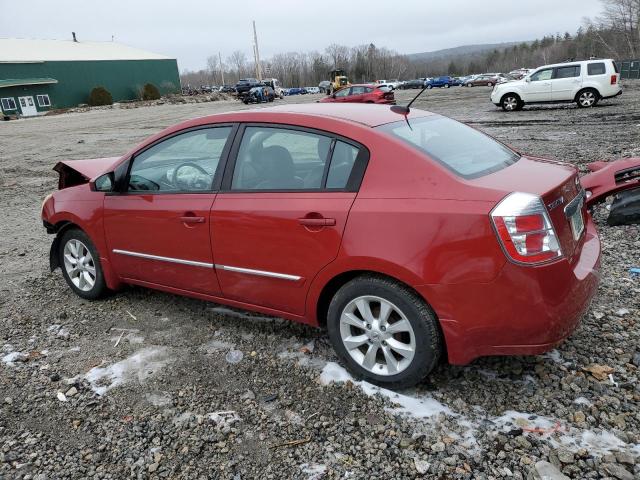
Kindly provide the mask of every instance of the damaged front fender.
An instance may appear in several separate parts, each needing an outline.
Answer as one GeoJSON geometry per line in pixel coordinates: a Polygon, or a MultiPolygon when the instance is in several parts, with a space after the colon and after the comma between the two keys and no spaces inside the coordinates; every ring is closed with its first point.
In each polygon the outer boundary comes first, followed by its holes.
{"type": "Polygon", "coordinates": [[[587,165],[591,173],[585,175],[580,178],[581,183],[586,192],[586,206],[590,207],[600,202],[604,201],[606,197],[622,191],[634,189],[640,187],[640,158],[636,157],[609,162],[601,161],[591,163],[587,165]]]}

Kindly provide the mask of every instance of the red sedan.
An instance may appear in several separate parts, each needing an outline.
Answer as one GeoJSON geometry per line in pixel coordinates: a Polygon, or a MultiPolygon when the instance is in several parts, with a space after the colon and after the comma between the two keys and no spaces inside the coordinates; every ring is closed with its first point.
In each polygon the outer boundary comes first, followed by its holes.
{"type": "Polygon", "coordinates": [[[356,84],[341,89],[330,95],[318,101],[321,103],[366,103],[389,104],[395,104],[394,92],[389,89],[368,84],[356,84]]]}
{"type": "Polygon", "coordinates": [[[95,299],[128,283],[270,314],[326,328],[341,361],[356,375],[383,386],[400,387],[415,384],[427,375],[445,352],[450,364],[466,364],[478,356],[538,354],[553,348],[573,331],[597,289],[600,244],[575,167],[522,155],[476,130],[448,118],[415,109],[405,115],[385,106],[306,104],[222,114],[187,121],[160,132],[121,157],[61,162],[57,165],[59,189],[45,199],[41,216],[49,233],[56,235],[50,253],[51,270],[60,267],[69,287],[84,299],[95,299]]]}

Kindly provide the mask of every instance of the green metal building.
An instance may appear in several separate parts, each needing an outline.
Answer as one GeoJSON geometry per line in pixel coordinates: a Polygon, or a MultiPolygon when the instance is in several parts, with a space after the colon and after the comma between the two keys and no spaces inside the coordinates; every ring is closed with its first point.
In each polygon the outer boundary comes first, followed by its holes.
{"type": "Polygon", "coordinates": [[[52,40],[0,39],[0,111],[5,115],[31,116],[41,114],[51,109],[71,107],[86,103],[93,87],[103,86],[110,92],[115,102],[138,99],[143,86],[147,83],[153,83],[163,94],[180,92],[180,84],[177,63],[175,59],[112,42],[87,42],[52,40]]]}

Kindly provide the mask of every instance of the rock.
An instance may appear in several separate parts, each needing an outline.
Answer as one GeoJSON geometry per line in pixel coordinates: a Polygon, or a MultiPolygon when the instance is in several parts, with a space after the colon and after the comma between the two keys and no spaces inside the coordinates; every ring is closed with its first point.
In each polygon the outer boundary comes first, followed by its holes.
{"type": "Polygon", "coordinates": [[[405,437],[406,438],[402,438],[399,443],[400,448],[407,448],[411,446],[414,442],[413,439],[405,437]]]}
{"type": "Polygon", "coordinates": [[[9,405],[13,404],[13,399],[10,397],[5,397],[4,400],[5,403],[9,405]]]}
{"type": "Polygon", "coordinates": [[[632,362],[636,367],[640,367],[640,352],[636,352],[633,356],[632,362]]]}
{"type": "Polygon", "coordinates": [[[149,473],[151,473],[156,472],[159,467],[159,464],[157,463],[153,463],[149,465],[148,468],[149,473]]]}
{"type": "Polygon", "coordinates": [[[424,460],[418,459],[419,458],[414,458],[414,465],[416,470],[418,474],[426,474],[428,471],[430,467],[430,463],[424,460]]]}
{"type": "Polygon", "coordinates": [[[546,461],[538,461],[535,465],[533,470],[534,474],[533,479],[540,480],[570,480],[570,478],[562,473],[559,469],[550,463],[546,461]]]}
{"type": "Polygon", "coordinates": [[[521,435],[515,438],[515,442],[518,447],[527,450],[531,449],[532,447],[531,443],[527,440],[527,438],[521,435]]]}
{"type": "Polygon", "coordinates": [[[635,464],[635,458],[630,453],[624,452],[616,452],[615,455],[616,458],[618,463],[626,464],[631,465],[635,464]]]}
{"type": "Polygon", "coordinates": [[[619,464],[609,463],[604,463],[601,467],[607,474],[616,478],[620,480],[633,480],[635,476],[619,464]]]}
{"type": "Polygon", "coordinates": [[[59,391],[57,393],[57,397],[59,401],[64,402],[68,401],[65,395],[65,394],[59,391]]]}
{"type": "Polygon", "coordinates": [[[624,316],[629,314],[630,313],[629,309],[625,308],[621,308],[617,310],[616,310],[615,314],[618,316],[624,316]]]}
{"type": "Polygon", "coordinates": [[[446,447],[444,443],[445,442],[437,442],[431,445],[431,450],[434,452],[442,452],[444,451],[446,447]]]}
{"type": "Polygon", "coordinates": [[[574,414],[574,421],[577,423],[583,423],[586,421],[586,417],[584,413],[581,411],[576,411],[574,414]]]}
{"type": "Polygon", "coordinates": [[[72,397],[78,393],[76,387],[72,387],[65,393],[66,397],[72,397]]]}
{"type": "Polygon", "coordinates": [[[603,381],[608,379],[608,375],[613,373],[614,369],[610,366],[594,364],[592,364],[586,367],[583,367],[583,370],[588,372],[592,374],[597,380],[603,381]]]}
{"type": "Polygon", "coordinates": [[[557,459],[564,464],[570,464],[575,462],[573,453],[563,449],[556,450],[557,459]]]}

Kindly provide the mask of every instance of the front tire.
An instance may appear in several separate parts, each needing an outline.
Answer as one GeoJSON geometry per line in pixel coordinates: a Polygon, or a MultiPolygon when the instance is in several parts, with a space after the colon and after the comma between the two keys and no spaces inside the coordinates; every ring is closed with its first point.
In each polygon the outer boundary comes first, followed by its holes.
{"type": "Polygon", "coordinates": [[[523,104],[521,100],[518,95],[509,93],[503,96],[500,103],[503,111],[508,112],[516,111],[522,108],[523,104]]]}
{"type": "Polygon", "coordinates": [[[433,312],[422,298],[405,286],[385,277],[368,275],[358,277],[341,287],[333,298],[329,306],[327,324],[330,339],[341,361],[354,376],[388,388],[403,388],[415,385],[424,379],[437,365],[443,348],[443,343],[438,323],[433,312]]]}
{"type": "Polygon", "coordinates": [[[576,98],[576,102],[579,108],[588,108],[596,106],[600,98],[599,94],[596,90],[592,89],[585,89],[577,94],[576,98]]]}
{"type": "Polygon", "coordinates": [[[59,256],[62,272],[66,282],[77,295],[84,299],[93,300],[103,297],[108,291],[104,278],[97,249],[87,234],[78,229],[70,229],[63,233],[59,243],[59,256]]]}

